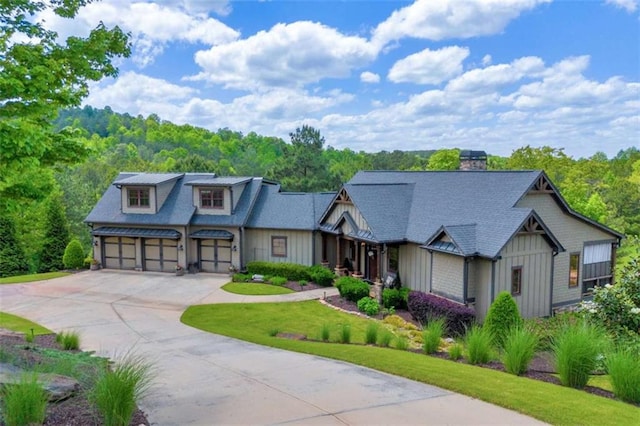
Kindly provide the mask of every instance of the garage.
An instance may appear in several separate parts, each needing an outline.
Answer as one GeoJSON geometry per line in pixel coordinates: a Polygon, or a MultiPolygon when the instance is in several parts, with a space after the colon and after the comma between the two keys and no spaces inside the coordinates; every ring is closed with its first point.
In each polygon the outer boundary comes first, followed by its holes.
{"type": "Polygon", "coordinates": [[[178,263],[178,240],[161,238],[155,239],[144,239],[143,250],[144,270],[160,272],[174,272],[178,263]]]}
{"type": "Polygon", "coordinates": [[[206,272],[227,273],[232,263],[232,257],[233,245],[232,247],[233,234],[224,230],[203,230],[190,234],[191,238],[196,239],[197,243],[197,257],[200,271],[206,272]]]}
{"type": "Polygon", "coordinates": [[[104,237],[103,241],[104,247],[103,254],[103,264],[105,268],[116,269],[135,269],[136,264],[135,247],[135,239],[127,237],[104,237]]]}

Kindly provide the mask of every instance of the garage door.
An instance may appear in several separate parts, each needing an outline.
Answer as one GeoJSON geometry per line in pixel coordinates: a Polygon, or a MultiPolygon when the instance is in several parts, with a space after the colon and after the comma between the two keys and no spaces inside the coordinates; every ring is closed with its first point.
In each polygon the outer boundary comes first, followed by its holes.
{"type": "Polygon", "coordinates": [[[144,270],[163,272],[174,272],[177,265],[178,257],[177,240],[171,239],[144,239],[144,249],[143,253],[144,265],[144,270]]]}
{"type": "Polygon", "coordinates": [[[224,273],[228,272],[231,265],[231,258],[232,248],[231,241],[218,239],[200,239],[198,250],[200,262],[200,270],[206,272],[219,272],[224,273]]]}
{"type": "Polygon", "coordinates": [[[135,269],[136,260],[135,257],[135,241],[133,238],[121,237],[104,237],[104,259],[103,263],[105,268],[116,269],[135,269]]]}

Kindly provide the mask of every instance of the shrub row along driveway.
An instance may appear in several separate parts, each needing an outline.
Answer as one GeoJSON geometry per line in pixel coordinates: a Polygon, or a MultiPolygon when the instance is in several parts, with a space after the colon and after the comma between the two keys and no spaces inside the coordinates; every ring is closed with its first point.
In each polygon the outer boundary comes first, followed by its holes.
{"type": "Polygon", "coordinates": [[[177,277],[167,274],[99,271],[81,273],[44,282],[0,286],[0,310],[23,316],[56,331],[71,329],[80,331],[83,350],[95,350],[98,354],[113,357],[131,350],[147,357],[157,365],[154,392],[140,404],[152,423],[161,425],[256,424],[378,424],[382,423],[515,424],[536,424],[535,420],[502,408],[437,388],[346,363],[264,347],[196,330],[180,323],[180,315],[190,304],[293,300],[334,294],[335,289],[308,291],[286,295],[253,297],[229,294],[219,288],[229,279],[223,275],[202,274],[177,277]]]}

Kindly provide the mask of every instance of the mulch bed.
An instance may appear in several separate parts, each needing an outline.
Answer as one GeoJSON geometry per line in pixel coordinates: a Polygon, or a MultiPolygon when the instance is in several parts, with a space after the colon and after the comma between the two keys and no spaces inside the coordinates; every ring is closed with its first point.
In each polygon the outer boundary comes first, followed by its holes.
{"type": "MultiPolygon", "coordinates": [[[[48,404],[44,426],[75,426],[98,425],[103,424],[100,416],[88,400],[81,389],[78,393],[63,401],[48,404]]],[[[35,336],[34,342],[27,346],[23,335],[0,330],[0,346],[5,352],[21,358],[26,365],[37,365],[44,359],[43,355],[28,346],[46,349],[53,349],[62,350],[61,346],[55,341],[55,334],[51,334],[35,336]]],[[[145,415],[140,409],[136,409],[130,425],[134,426],[150,424],[145,415]]]]}

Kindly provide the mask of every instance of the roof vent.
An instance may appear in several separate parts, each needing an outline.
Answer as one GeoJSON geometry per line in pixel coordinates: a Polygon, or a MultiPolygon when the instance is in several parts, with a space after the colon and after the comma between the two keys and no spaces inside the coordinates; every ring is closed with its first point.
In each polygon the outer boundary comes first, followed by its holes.
{"type": "Polygon", "coordinates": [[[460,170],[468,171],[469,170],[487,170],[487,155],[485,151],[462,150],[459,157],[460,161],[460,170]]]}

